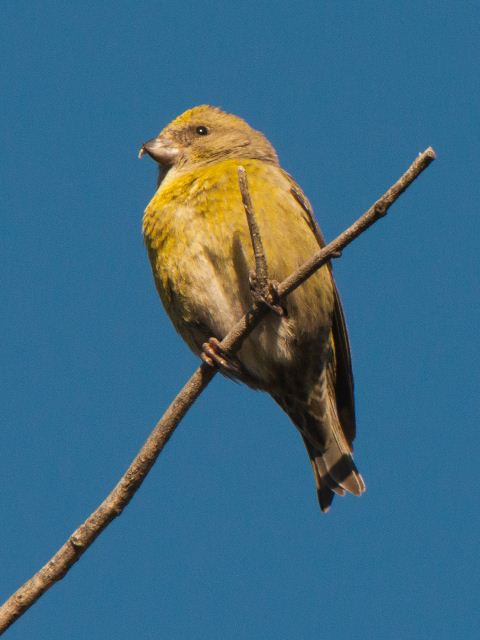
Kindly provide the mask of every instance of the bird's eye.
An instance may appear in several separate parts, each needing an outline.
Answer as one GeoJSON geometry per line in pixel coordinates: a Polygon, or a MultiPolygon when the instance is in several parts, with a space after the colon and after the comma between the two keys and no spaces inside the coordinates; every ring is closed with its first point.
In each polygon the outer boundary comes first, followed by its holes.
{"type": "Polygon", "coordinates": [[[208,128],[205,126],[201,125],[196,127],[196,133],[199,135],[204,136],[208,134],[209,132],[208,128]]]}

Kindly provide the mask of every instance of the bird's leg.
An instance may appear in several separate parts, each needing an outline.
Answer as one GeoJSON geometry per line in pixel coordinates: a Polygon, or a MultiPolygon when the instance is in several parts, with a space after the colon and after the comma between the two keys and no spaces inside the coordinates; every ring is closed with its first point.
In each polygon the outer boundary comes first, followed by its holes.
{"type": "Polygon", "coordinates": [[[278,293],[278,282],[274,280],[268,279],[265,286],[259,286],[257,278],[255,273],[252,270],[249,275],[249,283],[252,296],[255,302],[260,302],[264,304],[277,315],[283,317],[287,316],[287,311],[285,307],[280,304],[280,297],[278,293]]]}

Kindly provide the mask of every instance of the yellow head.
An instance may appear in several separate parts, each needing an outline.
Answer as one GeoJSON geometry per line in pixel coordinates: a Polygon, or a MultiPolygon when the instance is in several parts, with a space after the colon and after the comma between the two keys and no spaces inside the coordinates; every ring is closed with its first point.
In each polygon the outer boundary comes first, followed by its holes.
{"type": "Polygon", "coordinates": [[[228,158],[249,159],[256,159],[278,164],[278,160],[275,150],[262,133],[258,132],[237,116],[226,113],[215,107],[204,105],[190,109],[175,119],[155,138],[145,143],[141,148],[140,157],[146,152],[160,164],[163,173],[172,167],[189,170],[201,165],[217,162],[228,158]]]}

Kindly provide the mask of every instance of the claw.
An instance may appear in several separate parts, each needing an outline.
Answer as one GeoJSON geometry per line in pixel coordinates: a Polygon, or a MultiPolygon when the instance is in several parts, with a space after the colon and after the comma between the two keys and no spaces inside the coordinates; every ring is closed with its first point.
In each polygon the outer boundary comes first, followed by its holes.
{"type": "Polygon", "coordinates": [[[266,288],[260,288],[258,285],[256,275],[252,270],[249,274],[249,284],[252,295],[255,301],[263,303],[277,315],[282,317],[287,315],[286,309],[280,303],[280,297],[278,293],[278,281],[268,280],[266,288]]]}
{"type": "Polygon", "coordinates": [[[233,358],[227,354],[225,352],[221,346],[220,341],[214,337],[212,337],[202,345],[202,351],[200,355],[201,359],[208,365],[214,367],[218,367],[231,374],[239,374],[240,370],[240,364],[233,358]]]}
{"type": "Polygon", "coordinates": [[[285,307],[280,304],[280,297],[278,291],[279,282],[273,280],[269,280],[268,284],[269,292],[269,301],[267,301],[267,305],[278,315],[282,317],[286,317],[288,315],[285,307]]]}

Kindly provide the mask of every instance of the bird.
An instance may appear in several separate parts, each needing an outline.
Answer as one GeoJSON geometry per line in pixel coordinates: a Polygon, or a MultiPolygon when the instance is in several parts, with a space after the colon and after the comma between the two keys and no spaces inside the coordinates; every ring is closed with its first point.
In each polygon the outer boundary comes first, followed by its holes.
{"type": "Polygon", "coordinates": [[[156,136],[142,145],[139,156],[149,155],[159,166],[157,190],[144,212],[142,230],[157,290],[167,313],[176,329],[194,353],[226,375],[255,389],[269,393],[289,417],[302,436],[312,466],[319,505],[323,513],[328,511],[335,495],[363,494],[365,483],[353,460],[352,447],[356,429],[353,376],[349,342],[344,315],[330,264],[326,264],[281,302],[281,312],[268,314],[246,339],[234,357],[222,352],[220,341],[252,305],[253,248],[238,183],[238,167],[243,167],[247,175],[250,195],[265,252],[272,289],[321,248],[325,242],[308,200],[296,182],[280,165],[276,151],[266,137],[241,118],[210,105],[200,105],[192,108],[179,115],[156,136]]]}

